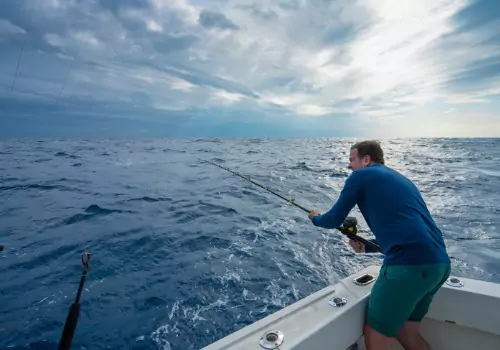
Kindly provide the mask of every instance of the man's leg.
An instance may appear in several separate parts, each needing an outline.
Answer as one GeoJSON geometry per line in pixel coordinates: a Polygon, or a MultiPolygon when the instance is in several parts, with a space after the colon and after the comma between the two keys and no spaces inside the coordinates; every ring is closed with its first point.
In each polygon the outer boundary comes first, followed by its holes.
{"type": "Polygon", "coordinates": [[[392,337],[388,337],[377,331],[367,324],[365,324],[364,328],[364,332],[365,344],[366,350],[387,350],[391,349],[392,344],[397,339],[392,337]]]}
{"type": "MultiPolygon", "coordinates": [[[[397,338],[406,350],[431,350],[429,345],[420,334],[420,326],[421,322],[427,313],[434,297],[434,296],[445,282],[450,274],[450,265],[436,265],[437,275],[441,274],[441,278],[437,284],[418,302],[410,317],[408,322],[406,322],[398,333],[397,338]]],[[[423,272],[427,277],[430,273],[423,272]]]]}
{"type": "Polygon", "coordinates": [[[379,276],[375,282],[370,295],[366,316],[366,323],[364,329],[365,344],[367,350],[389,350],[395,341],[400,329],[408,319],[413,311],[415,305],[421,297],[421,295],[414,296],[409,298],[408,297],[412,290],[405,282],[411,278],[406,271],[406,267],[392,266],[382,266],[380,272],[379,276]]]}
{"type": "Polygon", "coordinates": [[[420,322],[414,321],[407,321],[400,330],[397,336],[397,338],[403,347],[407,350],[430,350],[430,346],[423,338],[420,334],[419,331],[420,326],[420,322]]]}
{"type": "Polygon", "coordinates": [[[420,323],[427,313],[435,293],[440,288],[434,288],[431,292],[425,295],[418,303],[409,319],[403,326],[396,337],[406,350],[430,350],[430,347],[420,334],[420,323]]]}
{"type": "Polygon", "coordinates": [[[442,283],[447,279],[443,277],[444,267],[437,265],[391,266],[382,266],[378,277],[372,289],[368,304],[364,333],[367,350],[389,350],[391,344],[400,333],[403,339],[410,347],[414,341],[419,344],[418,328],[414,325],[403,328],[407,321],[420,321],[425,316],[432,297],[442,283]]]}

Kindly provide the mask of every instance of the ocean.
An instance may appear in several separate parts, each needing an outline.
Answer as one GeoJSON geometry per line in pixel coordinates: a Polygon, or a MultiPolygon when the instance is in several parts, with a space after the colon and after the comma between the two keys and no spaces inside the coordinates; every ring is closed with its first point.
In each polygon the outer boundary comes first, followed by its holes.
{"type": "MultiPolygon", "coordinates": [[[[56,349],[69,308],[75,296],[82,271],[81,255],[85,250],[91,253],[90,266],[81,301],[81,311],[72,349],[152,349],[175,350],[199,349],[371,264],[381,264],[380,254],[355,254],[339,232],[314,227],[303,211],[247,181],[198,159],[213,161],[245,175],[305,207],[325,212],[331,208],[350,173],[347,168],[349,148],[357,139],[312,138],[304,139],[15,139],[0,141],[0,243],[6,246],[0,254],[0,349],[56,349]]],[[[452,260],[454,275],[500,283],[500,200],[500,139],[395,139],[382,141],[387,165],[403,173],[417,184],[432,214],[442,231],[452,260]]],[[[356,206],[350,214],[358,219],[359,234],[367,238],[373,237],[356,206]]]]}

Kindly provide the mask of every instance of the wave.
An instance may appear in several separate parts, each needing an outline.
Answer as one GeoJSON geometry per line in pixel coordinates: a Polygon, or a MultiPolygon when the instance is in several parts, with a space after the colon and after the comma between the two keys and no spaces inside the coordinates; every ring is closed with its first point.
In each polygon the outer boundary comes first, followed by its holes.
{"type": "Polygon", "coordinates": [[[146,196],[142,197],[129,199],[126,201],[135,201],[154,202],[171,202],[172,200],[171,198],[165,197],[159,197],[157,198],[146,196]]]}
{"type": "Polygon", "coordinates": [[[305,170],[311,171],[314,169],[311,169],[311,168],[307,166],[306,162],[301,162],[297,163],[294,167],[293,165],[292,169],[305,170]]]}
{"type": "Polygon", "coordinates": [[[51,158],[40,158],[35,160],[34,159],[34,163],[41,163],[48,162],[54,160],[51,158]]]}
{"type": "Polygon", "coordinates": [[[186,150],[181,150],[170,148],[165,148],[164,147],[163,152],[168,153],[186,153],[186,150]]]}
{"type": "Polygon", "coordinates": [[[76,214],[62,221],[60,225],[69,225],[84,221],[89,220],[95,217],[109,215],[115,213],[123,213],[128,211],[103,208],[95,204],[92,204],[84,210],[84,213],[76,214]]]}
{"type": "Polygon", "coordinates": [[[233,241],[227,238],[205,235],[200,235],[196,237],[192,237],[185,239],[178,243],[178,247],[183,251],[188,252],[201,251],[205,251],[207,247],[223,249],[226,249],[230,247],[233,241]]]}
{"type": "Polygon", "coordinates": [[[216,143],[221,143],[222,141],[220,139],[216,138],[199,138],[201,139],[196,139],[193,141],[191,142],[197,143],[201,142],[216,143]]]}
{"type": "Polygon", "coordinates": [[[0,186],[0,191],[12,190],[25,189],[37,189],[44,190],[57,189],[61,189],[64,187],[51,185],[31,184],[27,184],[25,185],[20,185],[4,186],[0,186]]]}
{"type": "Polygon", "coordinates": [[[10,191],[33,190],[39,190],[43,191],[56,190],[64,192],[88,193],[86,189],[82,189],[74,186],[68,186],[54,183],[60,182],[71,183],[87,184],[87,181],[75,179],[62,178],[57,180],[52,180],[45,184],[35,183],[21,184],[17,184],[4,186],[0,186],[0,192],[5,191],[10,191]]]}
{"type": "Polygon", "coordinates": [[[65,152],[58,152],[53,156],[60,157],[66,157],[72,159],[77,159],[80,157],[73,155],[69,154],[65,152]]]}
{"type": "Polygon", "coordinates": [[[9,268],[14,269],[21,268],[27,270],[31,270],[41,266],[44,266],[53,261],[59,259],[66,254],[68,254],[71,252],[76,252],[78,248],[82,247],[78,244],[71,244],[57,247],[39,255],[32,258],[30,260],[19,263],[12,264],[9,268]]]}
{"type": "MultiPolygon", "coordinates": [[[[42,340],[40,341],[31,342],[29,343],[24,345],[18,346],[10,345],[8,346],[8,350],[51,350],[56,349],[59,343],[54,341],[42,340]]],[[[55,324],[52,326],[59,327],[59,323],[56,326],[55,324]]]]}
{"type": "Polygon", "coordinates": [[[330,177],[347,177],[349,173],[345,172],[340,172],[334,171],[333,173],[331,168],[325,168],[315,169],[311,167],[305,162],[300,162],[295,165],[295,166],[291,167],[291,169],[298,170],[303,170],[311,172],[323,174],[323,173],[328,174],[330,174],[330,177]]]}
{"type": "Polygon", "coordinates": [[[237,214],[238,212],[233,208],[217,204],[209,203],[200,200],[198,203],[206,208],[208,213],[216,215],[217,214],[237,214]]]}

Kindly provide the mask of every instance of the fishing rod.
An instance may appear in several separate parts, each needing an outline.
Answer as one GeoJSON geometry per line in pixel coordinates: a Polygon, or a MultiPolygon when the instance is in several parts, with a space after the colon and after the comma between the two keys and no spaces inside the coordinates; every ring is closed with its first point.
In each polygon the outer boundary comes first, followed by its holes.
{"type": "Polygon", "coordinates": [[[82,255],[83,272],[80,281],[76,297],[70,308],[61,337],[58,349],[61,350],[67,350],[71,349],[71,345],[75,331],[78,320],[80,309],[80,300],[83,288],[89,266],[90,258],[91,253],[85,252],[82,255]]]}
{"type": "MultiPolygon", "coordinates": [[[[357,222],[356,218],[352,217],[347,217],[342,226],[335,228],[352,240],[365,244],[365,246],[370,246],[373,250],[377,252],[381,252],[380,247],[376,244],[357,235],[357,222]]],[[[293,199],[289,199],[273,191],[267,187],[263,186],[256,182],[252,180],[249,176],[240,174],[240,173],[210,161],[204,160],[198,158],[198,160],[214,165],[220,168],[230,172],[254,184],[275,195],[293,205],[308,213],[312,211],[296,203],[293,199]]]]}

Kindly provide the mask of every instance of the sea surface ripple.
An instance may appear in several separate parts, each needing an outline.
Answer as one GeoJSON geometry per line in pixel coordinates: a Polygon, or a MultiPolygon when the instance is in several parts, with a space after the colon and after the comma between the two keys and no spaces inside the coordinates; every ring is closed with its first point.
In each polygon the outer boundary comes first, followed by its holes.
{"type": "MultiPolygon", "coordinates": [[[[349,148],[355,139],[111,139],[89,140],[52,139],[40,140],[21,139],[0,141],[0,243],[6,247],[0,254],[0,315],[0,349],[55,349],[82,272],[81,252],[91,252],[90,268],[81,301],[81,313],[73,344],[73,349],[199,349],[316,291],[368,265],[381,263],[381,255],[355,255],[337,231],[316,228],[308,221],[306,213],[245,180],[197,159],[210,160],[240,172],[306,207],[327,211],[332,206],[349,174],[346,168],[349,148]]],[[[452,261],[454,275],[500,282],[500,200],[500,139],[397,139],[383,141],[387,164],[405,174],[419,186],[431,212],[443,232],[452,261]]],[[[356,207],[350,214],[358,218],[361,236],[373,237],[356,207]]]]}

